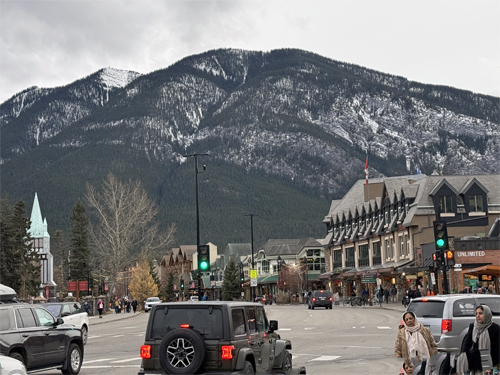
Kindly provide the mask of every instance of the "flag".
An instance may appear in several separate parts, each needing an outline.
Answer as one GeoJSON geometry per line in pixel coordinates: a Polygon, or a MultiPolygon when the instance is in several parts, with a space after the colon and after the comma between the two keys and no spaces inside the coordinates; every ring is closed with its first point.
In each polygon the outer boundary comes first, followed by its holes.
{"type": "Polygon", "coordinates": [[[368,184],[368,157],[366,157],[365,168],[366,184],[367,186],[368,184]]]}

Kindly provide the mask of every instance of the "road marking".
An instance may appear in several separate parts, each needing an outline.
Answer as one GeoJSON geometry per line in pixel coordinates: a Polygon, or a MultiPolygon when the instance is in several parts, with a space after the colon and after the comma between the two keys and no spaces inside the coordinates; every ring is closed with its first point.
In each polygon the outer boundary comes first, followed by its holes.
{"type": "Polygon", "coordinates": [[[389,329],[389,330],[393,328],[386,326],[377,326],[378,329],[389,329]]]}
{"type": "Polygon", "coordinates": [[[82,368],[89,369],[96,369],[113,368],[136,368],[137,370],[137,365],[123,365],[119,366],[115,365],[111,366],[104,365],[102,366],[82,366],[82,368]]]}
{"type": "Polygon", "coordinates": [[[329,361],[334,360],[340,358],[340,356],[322,356],[309,360],[312,361],[329,361]]]}
{"type": "Polygon", "coordinates": [[[290,328],[280,328],[279,331],[289,331],[292,329],[290,328]]]}
{"type": "Polygon", "coordinates": [[[119,329],[133,329],[138,327],[122,327],[119,329]]]}
{"type": "Polygon", "coordinates": [[[83,365],[91,363],[106,361],[113,360],[117,358],[107,358],[105,359],[101,359],[88,361],[84,361],[83,364],[83,365]]]}
{"type": "Polygon", "coordinates": [[[114,338],[122,337],[125,335],[114,335],[116,336],[111,336],[114,338]]]}
{"type": "Polygon", "coordinates": [[[316,329],[316,327],[305,327],[304,330],[312,330],[316,329]]]}
{"type": "Polygon", "coordinates": [[[115,361],[109,362],[112,363],[123,363],[127,362],[136,361],[140,360],[142,358],[131,358],[127,359],[115,361]]]}

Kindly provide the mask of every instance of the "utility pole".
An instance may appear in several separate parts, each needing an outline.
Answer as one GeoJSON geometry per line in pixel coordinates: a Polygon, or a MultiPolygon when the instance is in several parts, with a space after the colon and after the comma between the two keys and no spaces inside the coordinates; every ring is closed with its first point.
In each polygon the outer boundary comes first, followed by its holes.
{"type": "MultiPolygon", "coordinates": [[[[198,174],[203,173],[206,169],[205,165],[203,166],[203,170],[201,173],[198,169],[198,162],[197,160],[198,156],[207,156],[207,153],[199,154],[201,153],[193,153],[195,154],[182,155],[185,157],[194,157],[195,173],[195,192],[196,214],[196,223],[197,239],[196,243],[197,247],[197,254],[199,258],[200,239],[199,216],[198,190],[198,174]]],[[[201,285],[202,277],[201,272],[198,268],[197,276],[198,280],[198,296],[200,301],[202,300],[201,291],[201,285]]]]}
{"type": "MultiPolygon", "coordinates": [[[[253,217],[258,215],[253,214],[249,214],[244,216],[250,216],[251,220],[251,254],[252,270],[256,269],[255,268],[254,261],[254,250],[253,231],[253,217]]],[[[250,288],[251,292],[251,302],[254,302],[255,300],[255,292],[254,287],[251,286],[250,288]]]]}

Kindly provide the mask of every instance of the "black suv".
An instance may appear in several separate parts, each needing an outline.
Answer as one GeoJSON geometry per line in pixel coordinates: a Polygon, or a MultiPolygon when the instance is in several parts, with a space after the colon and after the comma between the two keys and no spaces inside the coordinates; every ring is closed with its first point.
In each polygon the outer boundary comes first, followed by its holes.
{"type": "Polygon", "coordinates": [[[251,374],[257,373],[280,374],[306,374],[306,368],[292,369],[291,341],[283,340],[276,332],[279,322],[272,320],[268,322],[264,308],[260,303],[205,301],[187,303],[162,303],[154,306],[150,315],[145,336],[145,343],[141,348],[142,365],[138,375],[153,374],[177,374],[230,373],[251,374]]]}
{"type": "Polygon", "coordinates": [[[332,309],[332,296],[330,292],[328,291],[322,290],[320,291],[313,291],[311,295],[308,300],[308,309],[313,309],[316,307],[324,307],[327,309],[332,309]]]}
{"type": "Polygon", "coordinates": [[[5,303],[0,305],[0,353],[14,358],[24,363],[28,371],[40,370],[54,368],[60,369],[65,374],[70,374],[74,375],[79,373],[83,359],[83,342],[80,330],[72,325],[65,325],[61,318],[56,319],[52,314],[40,305],[36,305],[20,303],[5,303]]]}

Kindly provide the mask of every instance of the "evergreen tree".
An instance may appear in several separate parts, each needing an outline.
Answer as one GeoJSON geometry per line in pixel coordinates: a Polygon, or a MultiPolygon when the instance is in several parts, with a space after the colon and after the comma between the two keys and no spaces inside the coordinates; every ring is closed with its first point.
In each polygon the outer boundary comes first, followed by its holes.
{"type": "Polygon", "coordinates": [[[25,203],[21,200],[15,204],[12,220],[14,231],[14,255],[21,258],[20,266],[16,270],[20,283],[17,290],[18,295],[22,298],[36,295],[40,285],[40,263],[38,254],[32,246],[33,239],[30,235],[29,230],[31,225],[31,221],[26,215],[25,203]]]}
{"type": "Polygon", "coordinates": [[[158,288],[158,294],[154,296],[157,296],[161,298],[161,299],[165,299],[165,294],[161,284],[161,281],[158,273],[158,269],[155,264],[155,260],[149,262],[150,268],[150,272],[158,288]]]}
{"type": "Polygon", "coordinates": [[[234,259],[231,258],[224,271],[224,277],[222,287],[222,300],[229,301],[235,300],[239,300],[241,295],[239,281],[239,276],[238,271],[235,264],[234,259]]]}
{"type": "Polygon", "coordinates": [[[58,287],[59,292],[65,293],[67,292],[68,270],[69,265],[68,262],[68,250],[69,248],[65,234],[62,230],[56,230],[51,237],[51,252],[54,258],[53,257],[54,280],[58,287]]]}
{"type": "Polygon", "coordinates": [[[150,271],[150,267],[147,261],[143,260],[139,264],[134,273],[129,287],[133,298],[137,300],[139,309],[144,309],[144,301],[149,297],[154,296],[158,296],[159,290],[157,285],[152,276],[150,271]]]}
{"type": "Polygon", "coordinates": [[[170,272],[168,276],[166,289],[165,292],[166,300],[167,302],[171,302],[174,301],[174,290],[175,278],[172,272],[170,272]]]}
{"type": "Polygon", "coordinates": [[[79,199],[74,205],[72,214],[70,218],[71,236],[71,253],[70,276],[71,280],[80,280],[84,281],[88,279],[91,269],[91,261],[89,245],[89,220],[86,214],[85,208],[79,199]]]}
{"type": "Polygon", "coordinates": [[[5,194],[0,201],[0,283],[1,283],[19,291],[20,279],[18,276],[18,271],[21,267],[22,257],[16,253],[15,242],[15,230],[13,222],[13,208],[5,194]]]}

